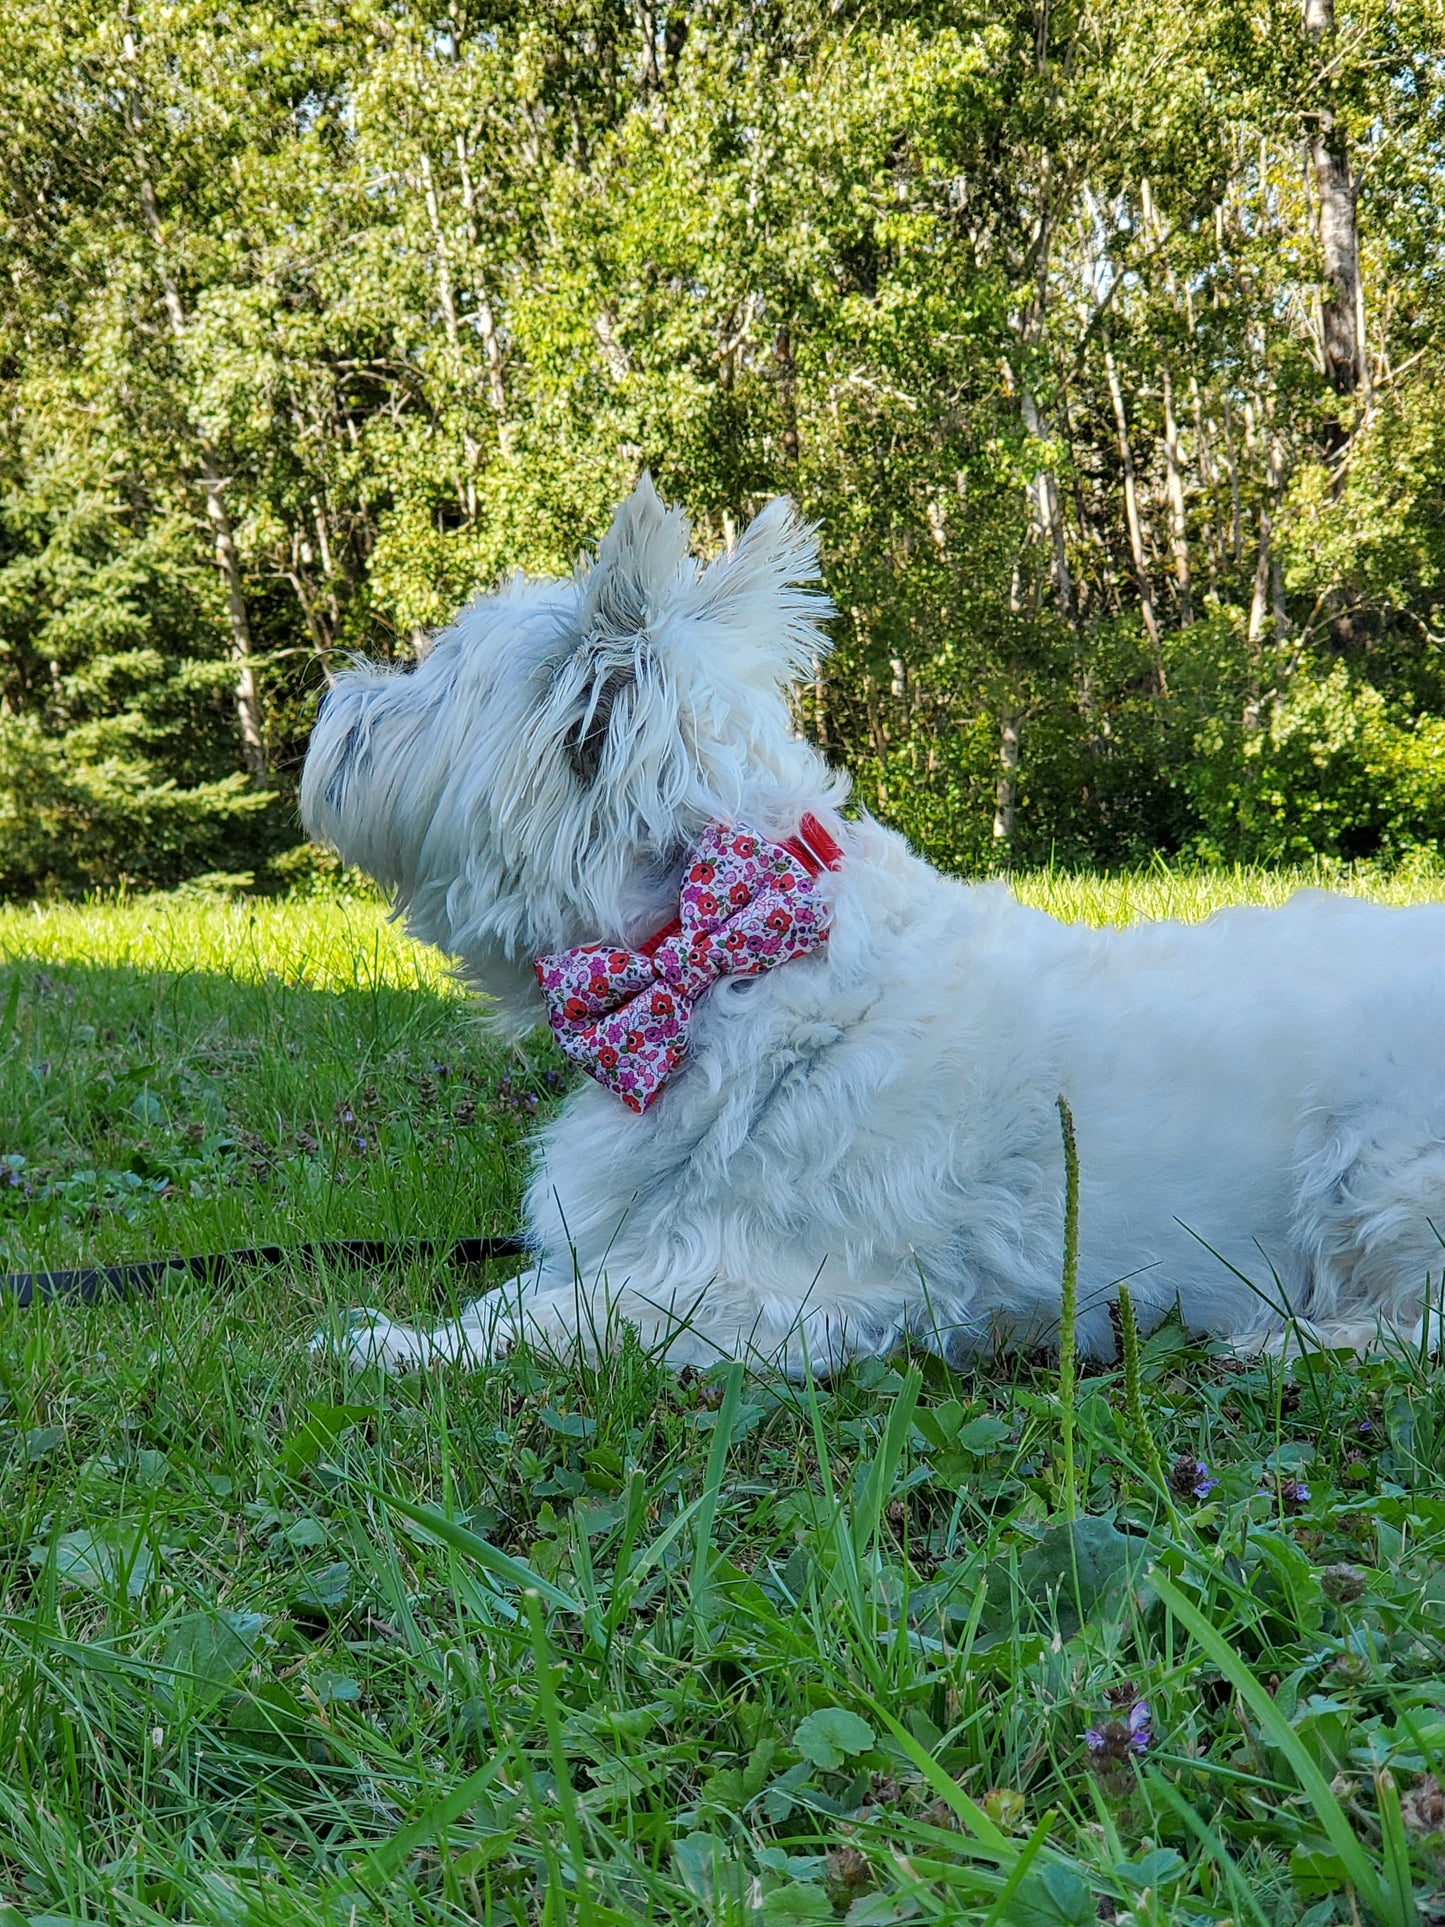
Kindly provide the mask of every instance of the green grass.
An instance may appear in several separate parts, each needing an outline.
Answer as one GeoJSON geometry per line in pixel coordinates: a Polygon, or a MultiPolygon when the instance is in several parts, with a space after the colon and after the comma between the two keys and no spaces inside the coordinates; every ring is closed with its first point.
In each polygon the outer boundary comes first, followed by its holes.
{"type": "MultiPolygon", "coordinates": [[[[1066,1397],[1047,1359],[963,1378],[925,1358],[866,1364],[831,1386],[784,1387],[727,1370],[679,1380],[632,1348],[600,1367],[561,1371],[522,1355],[489,1372],[384,1380],[306,1350],[327,1310],[362,1300],[427,1316],[464,1287],[433,1266],[388,1277],[268,1270],[222,1292],[176,1289],[147,1304],[0,1310],[0,1927],[36,1922],[689,1922],[1258,1923],[1445,1919],[1445,1390],[1417,1357],[1237,1367],[1165,1328],[1123,1369],[1084,1374],[1066,1397]],[[1128,1745],[1136,1702],[1150,1706],[1148,1747],[1128,1745]]],[[[443,975],[363,898],[257,906],[183,899],[0,915],[0,1262],[14,1267],[378,1233],[433,1236],[512,1228],[532,1097],[546,1107],[551,1057],[500,1053],[443,975]]],[[[1163,874],[1139,879],[1024,878],[1019,893],[1071,915],[1202,914],[1222,885],[1163,874]]],[[[1221,887],[1230,898],[1277,896],[1278,878],[1239,874],[1221,887]]]]}

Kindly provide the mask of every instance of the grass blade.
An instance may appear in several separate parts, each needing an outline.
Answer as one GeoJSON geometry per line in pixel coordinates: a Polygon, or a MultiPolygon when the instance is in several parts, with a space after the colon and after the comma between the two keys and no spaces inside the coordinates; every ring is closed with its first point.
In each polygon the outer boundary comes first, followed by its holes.
{"type": "Polygon", "coordinates": [[[480,1535],[450,1519],[433,1507],[416,1504],[367,1484],[366,1488],[391,1512],[397,1513],[521,1593],[534,1592],[550,1606],[585,1621],[592,1616],[584,1603],[539,1574],[525,1562],[500,1550],[480,1535]]]}
{"type": "Polygon", "coordinates": [[[361,1884],[375,1883],[378,1887],[388,1883],[401,1871],[409,1857],[460,1818],[485,1794],[498,1777],[504,1757],[499,1753],[482,1768],[465,1779],[437,1801],[425,1812],[369,1851],[356,1870],[356,1877],[361,1884]]]}
{"type": "Polygon", "coordinates": [[[729,1449],[740,1403],[744,1369],[741,1362],[735,1361],[728,1367],[722,1403],[717,1413],[704,1478],[703,1489],[694,1524],[694,1550],[690,1586],[694,1617],[699,1636],[705,1638],[712,1559],[712,1536],[717,1507],[729,1449]]]}
{"type": "Polygon", "coordinates": [[[1369,1855],[1325,1777],[1277,1705],[1245,1662],[1199,1608],[1155,1566],[1147,1576],[1159,1599],[1223,1673],[1274,1746],[1287,1759],[1303,1791],[1309,1796],[1321,1825],[1364,1905],[1386,1927],[1416,1927],[1417,1914],[1412,1901],[1407,1913],[1395,1888],[1384,1885],[1369,1855]]]}
{"type": "Polygon", "coordinates": [[[922,1373],[915,1367],[910,1369],[891,1403],[879,1450],[872,1463],[854,1517],[854,1538],[860,1557],[876,1537],[908,1439],[922,1384],[922,1373]]]}

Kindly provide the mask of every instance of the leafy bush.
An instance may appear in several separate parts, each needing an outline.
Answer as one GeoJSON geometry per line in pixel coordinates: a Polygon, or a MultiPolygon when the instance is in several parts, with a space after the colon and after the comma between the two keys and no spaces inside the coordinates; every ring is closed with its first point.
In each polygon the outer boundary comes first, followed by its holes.
{"type": "Polygon", "coordinates": [[[1438,851],[1445,826],[1445,719],[1433,715],[1410,719],[1396,714],[1384,693],[1337,662],[1322,673],[1301,673],[1259,726],[1250,729],[1240,717],[1215,716],[1200,727],[1184,778],[1201,823],[1193,844],[1206,859],[1296,861],[1316,853],[1344,858],[1398,858],[1414,850],[1438,851]]]}

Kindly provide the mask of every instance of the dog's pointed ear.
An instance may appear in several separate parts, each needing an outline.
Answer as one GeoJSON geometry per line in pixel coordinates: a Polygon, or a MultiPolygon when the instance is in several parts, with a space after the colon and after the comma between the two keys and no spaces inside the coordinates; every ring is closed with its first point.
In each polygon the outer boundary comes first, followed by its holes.
{"type": "Polygon", "coordinates": [[[737,808],[753,764],[786,757],[793,738],[784,691],[799,674],[812,674],[827,643],[822,627],[831,605],[808,587],[820,574],[816,536],[783,497],[766,505],[736,544],[702,569],[691,553],[689,523],[680,510],[665,508],[646,474],[618,511],[593,560],[578,569],[577,641],[569,660],[558,670],[551,709],[571,774],[584,792],[606,788],[650,823],[660,823],[694,785],[725,810],[737,808]]]}
{"type": "Polygon", "coordinates": [[[718,636],[731,671],[753,684],[783,686],[798,677],[814,673],[817,659],[831,644],[823,626],[833,609],[826,595],[810,587],[821,575],[817,530],[800,520],[792,500],[777,496],[763,507],[734,546],[717,556],[702,573],[685,599],[686,613],[718,636]]]}
{"type": "Polygon", "coordinates": [[[579,569],[579,641],[577,655],[580,713],[566,740],[566,753],[574,776],[585,789],[596,782],[614,720],[632,721],[639,700],[639,684],[656,678],[657,668],[653,638],[662,620],[696,581],[697,569],[690,552],[690,526],[682,511],[664,507],[646,471],[631,496],[619,508],[595,558],[579,569]]]}
{"type": "Polygon", "coordinates": [[[626,644],[654,626],[678,597],[695,583],[697,571],[690,552],[690,525],[682,510],[663,506],[648,472],[644,472],[632,494],[619,507],[593,561],[581,573],[582,596],[579,613],[584,643],[626,644]]]}

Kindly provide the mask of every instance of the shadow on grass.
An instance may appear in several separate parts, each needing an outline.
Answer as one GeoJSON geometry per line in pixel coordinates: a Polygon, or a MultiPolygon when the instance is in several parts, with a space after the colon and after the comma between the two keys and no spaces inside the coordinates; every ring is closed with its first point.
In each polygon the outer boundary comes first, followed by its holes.
{"type": "MultiPolygon", "coordinates": [[[[514,1229],[526,1157],[524,1139],[537,1100],[546,1103],[550,1058],[516,1053],[487,1039],[471,1003],[446,989],[368,983],[333,991],[270,973],[249,980],[210,970],[149,970],[128,965],[15,961],[0,964],[0,1270],[13,1271],[111,1264],[264,1245],[291,1247],[337,1239],[429,1240],[436,1244],[514,1229]]],[[[441,1258],[412,1267],[399,1300],[410,1308],[423,1281],[455,1294],[455,1279],[441,1258]]],[[[337,1265],[326,1285],[345,1298],[358,1292],[357,1273],[337,1265]]],[[[313,1302],[328,1295],[313,1277],[302,1281],[313,1302]]]]}

